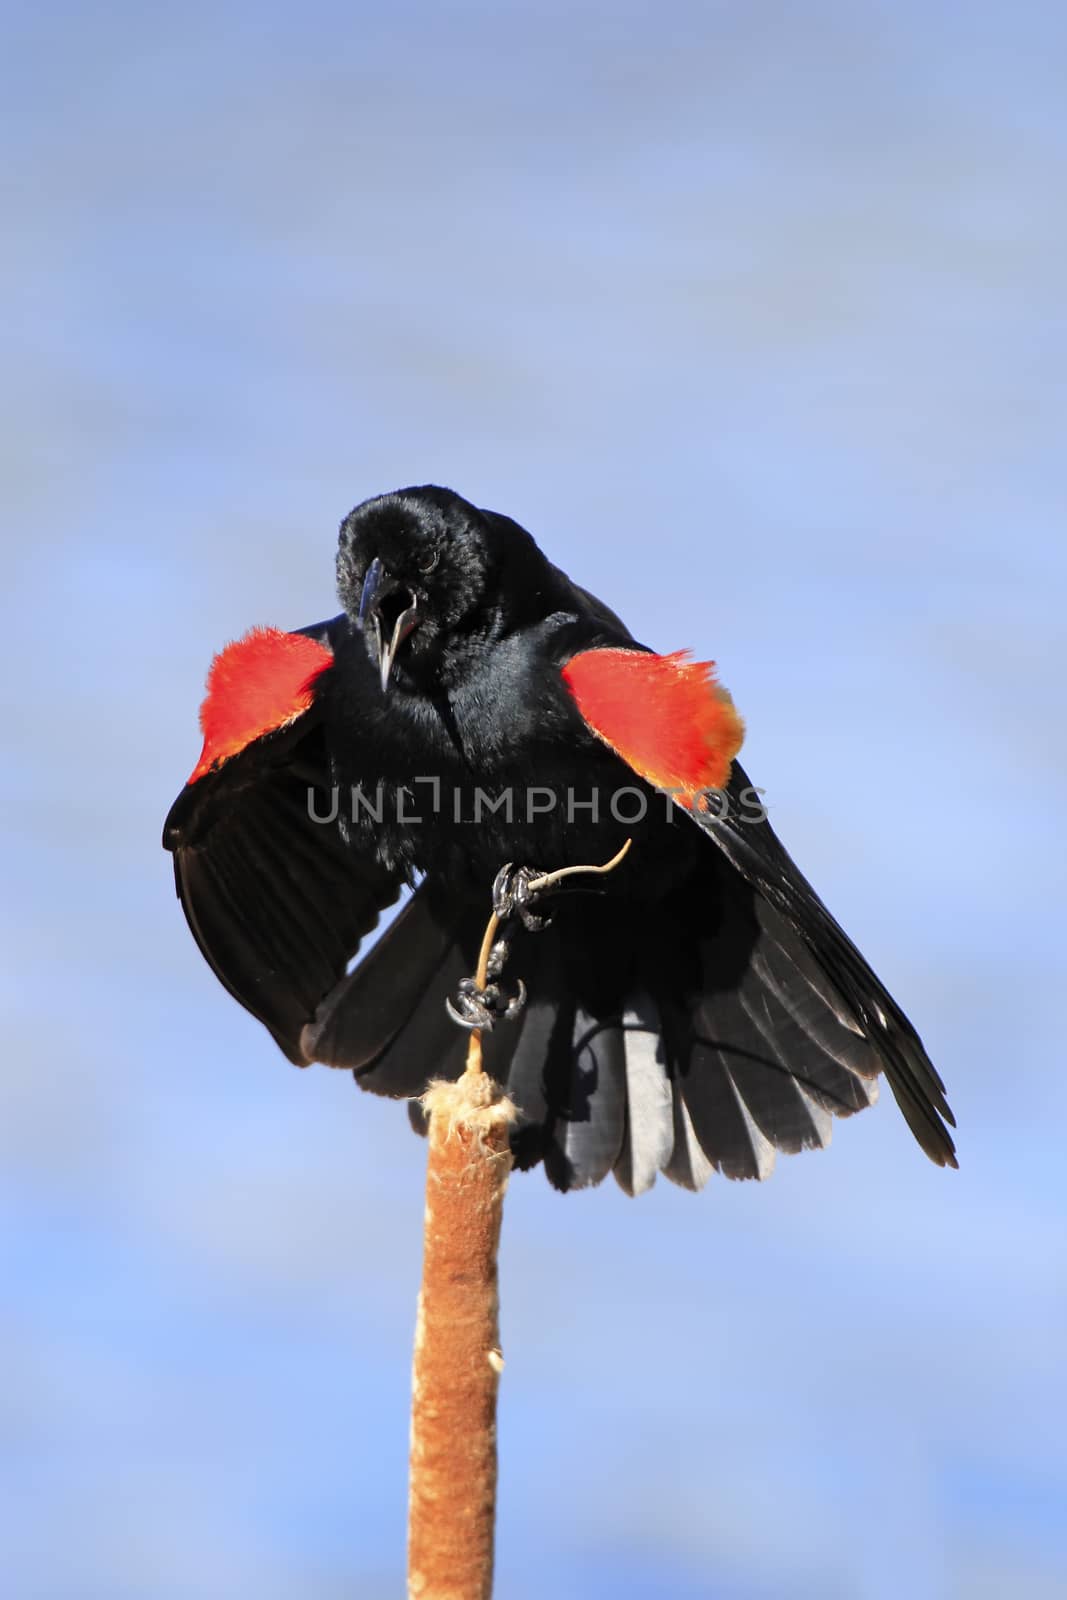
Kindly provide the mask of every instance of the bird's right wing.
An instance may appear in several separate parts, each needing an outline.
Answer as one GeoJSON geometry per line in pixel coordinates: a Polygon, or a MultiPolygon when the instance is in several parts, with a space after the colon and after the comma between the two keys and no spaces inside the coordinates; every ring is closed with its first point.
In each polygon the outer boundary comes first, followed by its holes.
{"type": "MultiPolygon", "coordinates": [[[[647,782],[672,793],[676,802],[719,849],[721,856],[758,897],[753,912],[760,931],[736,988],[740,1006],[785,1006],[778,1031],[802,1025],[813,1060],[834,1059],[830,1038],[842,1018],[870,1046],[918,1143],[935,1164],[957,1166],[954,1146],[946,1124],[955,1125],[943,1085],[912,1025],[785,851],[766,818],[744,803],[754,793],[736,759],[744,729],[728,695],[714,680],[709,663],[690,663],[683,654],[662,657],[624,648],[587,650],[573,656],[563,668],[563,679],[586,726],[647,782]],[[774,959],[788,971],[789,983],[769,972],[774,959]]],[[[742,1023],[737,1007],[730,1026],[742,1023]]]]}

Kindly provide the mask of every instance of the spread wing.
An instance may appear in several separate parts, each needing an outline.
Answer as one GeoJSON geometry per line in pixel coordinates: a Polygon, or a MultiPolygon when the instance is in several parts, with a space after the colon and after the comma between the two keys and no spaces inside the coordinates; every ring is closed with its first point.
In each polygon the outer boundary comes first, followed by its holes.
{"type": "Polygon", "coordinates": [[[333,664],[332,642],[349,624],[344,616],[296,633],[257,628],[215,657],[201,717],[206,742],[201,759],[166,819],[162,844],[173,853],[177,895],[201,952],[226,989],[268,1028],[288,1059],[302,1066],[311,1059],[301,1047],[301,1032],[338,981],[382,910],[399,896],[401,879],[372,858],[359,856],[342,838],[334,804],[323,712],[323,691],[333,664]]]}
{"type": "MultiPolygon", "coordinates": [[[[742,1075],[741,1046],[751,1039],[750,1060],[770,1050],[797,1084],[817,1093],[840,1114],[868,1101],[842,1094],[841,1065],[858,1081],[882,1070],[921,1149],[938,1165],[956,1166],[954,1146],[945,1124],[955,1126],[943,1085],[910,1022],[794,864],[768,822],[736,757],[744,730],[729,698],[713,680],[710,664],[691,663],[681,656],[656,657],[634,648],[582,651],[563,667],[563,679],[587,727],[645,780],[667,791],[720,852],[719,875],[732,869],[734,885],[747,885],[747,902],[725,880],[710,896],[704,912],[723,950],[742,952],[727,983],[721,970],[707,972],[699,1017],[690,1020],[691,1044],[706,1050],[708,1029],[733,1063],[731,1074],[742,1075]]],[[[694,1076],[685,1089],[693,1104],[706,1086],[707,1073],[694,1076]]],[[[780,1071],[775,1081],[779,1100],[788,1086],[780,1071]]]]}
{"type": "Polygon", "coordinates": [[[942,1083],[911,1023],[790,858],[765,816],[746,811],[743,796],[755,794],[741,766],[736,761],[724,792],[724,803],[689,813],[773,912],[786,939],[800,940],[808,957],[814,957],[814,982],[828,1006],[842,1010],[873,1049],[901,1111],[921,1148],[938,1165],[956,1167],[955,1147],[946,1125],[956,1126],[942,1083]]]}

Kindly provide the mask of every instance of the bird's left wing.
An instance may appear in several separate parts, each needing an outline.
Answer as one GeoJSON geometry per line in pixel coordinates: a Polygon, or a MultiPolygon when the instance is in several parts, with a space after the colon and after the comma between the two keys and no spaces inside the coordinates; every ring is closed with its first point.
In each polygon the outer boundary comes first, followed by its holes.
{"type": "Polygon", "coordinates": [[[295,633],[257,627],[222,651],[213,662],[200,715],[205,747],[190,779],[170,810],[163,830],[163,846],[173,853],[177,893],[198,947],[226,989],[267,1027],[291,1062],[307,1064],[300,1033],[341,978],[362,940],[401,891],[401,879],[371,858],[357,854],[342,837],[333,796],[323,716],[323,692],[333,665],[333,640],[349,624],[344,616],[295,633]]]}

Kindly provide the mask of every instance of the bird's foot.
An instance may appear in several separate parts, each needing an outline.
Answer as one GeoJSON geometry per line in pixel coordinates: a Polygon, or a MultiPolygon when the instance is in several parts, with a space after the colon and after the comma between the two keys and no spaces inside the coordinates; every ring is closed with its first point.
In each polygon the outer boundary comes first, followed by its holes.
{"type": "MultiPolygon", "coordinates": [[[[498,956],[496,973],[492,972],[492,957],[490,964],[491,981],[483,988],[479,989],[475,978],[467,978],[461,981],[454,999],[446,999],[446,1008],[454,1023],[468,1030],[489,1030],[500,1020],[515,1020],[526,1003],[526,990],[522,980],[518,978],[516,993],[509,997],[495,980],[503,963],[498,956]]],[[[494,956],[501,947],[495,946],[494,956]]]]}
{"type": "Polygon", "coordinates": [[[499,936],[491,948],[485,969],[487,983],[481,988],[476,977],[466,978],[460,984],[454,997],[445,1000],[448,1014],[456,1024],[468,1030],[489,1030],[500,1020],[514,1020],[526,1004],[526,989],[521,979],[517,979],[514,993],[506,993],[500,981],[509,953],[514,921],[518,921],[530,931],[536,932],[547,926],[549,918],[537,915],[531,908],[539,890],[530,887],[545,875],[535,869],[515,866],[509,863],[498,872],[492,886],[492,906],[499,928],[499,936]]]}
{"type": "Polygon", "coordinates": [[[541,930],[548,924],[549,917],[537,915],[531,908],[537,897],[537,890],[530,887],[544,876],[539,870],[524,866],[516,867],[508,862],[497,874],[492,887],[492,899],[493,909],[501,924],[517,917],[529,931],[536,932],[541,930]]]}

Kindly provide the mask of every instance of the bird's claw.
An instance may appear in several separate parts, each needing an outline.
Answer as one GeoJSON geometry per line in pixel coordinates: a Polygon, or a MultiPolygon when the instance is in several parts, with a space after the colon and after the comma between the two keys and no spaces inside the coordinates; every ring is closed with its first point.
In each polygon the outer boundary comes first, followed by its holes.
{"type": "Polygon", "coordinates": [[[549,922],[549,917],[538,915],[530,908],[538,892],[530,889],[532,884],[544,875],[536,869],[507,863],[497,874],[492,887],[492,899],[493,909],[500,922],[505,922],[517,916],[530,932],[541,931],[549,922]]]}
{"type": "Polygon", "coordinates": [[[526,989],[522,980],[518,978],[515,994],[509,997],[494,980],[489,982],[484,989],[478,989],[475,978],[465,978],[460,984],[454,1000],[448,997],[445,1003],[448,1014],[457,1025],[469,1031],[480,1030],[491,1030],[497,1021],[515,1019],[524,1007],[526,1000],[526,989]]]}

